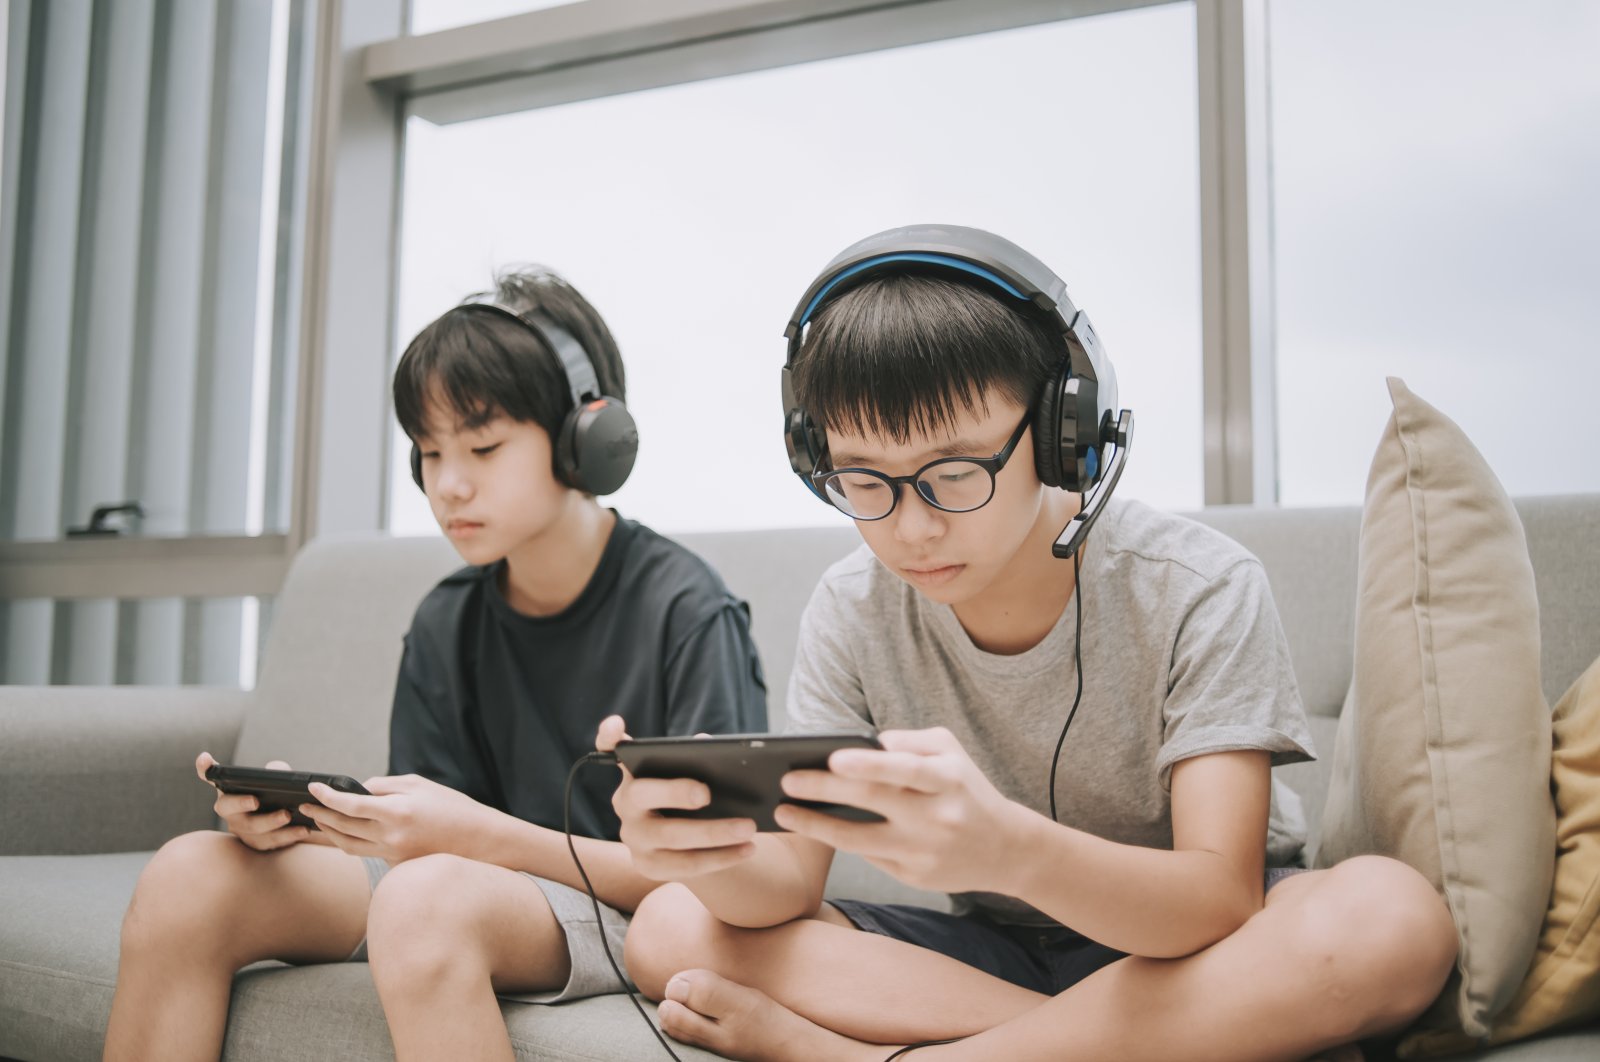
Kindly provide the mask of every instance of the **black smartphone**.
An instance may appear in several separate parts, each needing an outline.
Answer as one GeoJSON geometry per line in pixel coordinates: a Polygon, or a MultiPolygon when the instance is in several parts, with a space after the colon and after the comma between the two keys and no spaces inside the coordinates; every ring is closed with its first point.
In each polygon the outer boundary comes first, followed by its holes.
{"type": "Polygon", "coordinates": [[[306,803],[321,804],[307,789],[310,782],[320,782],[338,791],[361,795],[371,795],[361,783],[348,776],[276,769],[233,766],[213,763],[205,772],[206,780],[223,793],[256,795],[260,802],[258,813],[286,809],[292,814],[288,824],[318,829],[315,823],[298,811],[299,805],[306,803]]]}
{"type": "Polygon", "coordinates": [[[773,811],[780,802],[807,807],[857,822],[882,822],[883,817],[871,811],[847,805],[795,799],[783,793],[779,780],[790,771],[804,769],[826,769],[829,755],[838,749],[857,748],[882,749],[874,735],[858,732],[800,734],[754,734],[636,739],[619,743],[614,751],[621,764],[639,778],[691,778],[705,783],[711,790],[711,803],[699,809],[663,809],[662,815],[701,819],[752,818],[761,832],[783,832],[773,817],[773,811]]]}

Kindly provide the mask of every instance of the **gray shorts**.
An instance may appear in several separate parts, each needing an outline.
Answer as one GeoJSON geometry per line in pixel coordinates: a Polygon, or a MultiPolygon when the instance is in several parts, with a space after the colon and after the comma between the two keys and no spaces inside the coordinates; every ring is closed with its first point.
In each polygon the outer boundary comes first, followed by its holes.
{"type": "MultiPolygon", "coordinates": [[[[623,991],[608,960],[595,923],[594,906],[588,894],[558,882],[521,872],[541,889],[565,936],[572,969],[567,982],[560,990],[525,994],[498,994],[501,999],[542,1004],[554,1004],[623,991]]],[[[602,903],[600,912],[611,954],[626,978],[626,970],[623,966],[623,945],[630,917],[602,903]]],[[[362,856],[371,889],[375,890],[390,867],[383,859],[362,856]]],[[[346,961],[367,962],[367,945],[364,937],[346,961]]],[[[636,992],[636,986],[628,979],[627,990],[636,992]]]]}

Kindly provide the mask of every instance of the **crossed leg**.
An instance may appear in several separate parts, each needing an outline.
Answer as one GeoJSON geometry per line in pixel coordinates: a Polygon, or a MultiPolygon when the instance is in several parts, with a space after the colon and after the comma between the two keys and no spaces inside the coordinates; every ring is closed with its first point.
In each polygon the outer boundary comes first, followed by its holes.
{"type": "Polygon", "coordinates": [[[662,888],[644,901],[627,939],[630,969],[645,993],[661,1000],[660,1021],[671,1036],[736,1058],[770,1062],[818,1058],[881,1062],[898,1044],[964,1036],[958,1043],[914,1051],[916,1059],[1094,1059],[1291,1060],[1404,1027],[1439,993],[1455,957],[1456,935],[1446,906],[1424,879],[1402,863],[1364,856],[1326,871],[1298,875],[1272,889],[1262,910],[1227,939],[1182,960],[1128,958],[1108,966],[1054,998],[1037,996],[929,952],[821,921],[802,921],[766,930],[741,930],[717,924],[685,888],[662,888]]]}

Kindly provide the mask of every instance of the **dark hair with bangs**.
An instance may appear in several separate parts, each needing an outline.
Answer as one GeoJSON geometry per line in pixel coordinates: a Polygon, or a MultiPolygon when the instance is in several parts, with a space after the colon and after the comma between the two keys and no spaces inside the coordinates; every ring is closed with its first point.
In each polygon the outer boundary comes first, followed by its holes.
{"type": "Polygon", "coordinates": [[[905,443],[913,432],[932,434],[949,427],[962,411],[979,411],[990,389],[1027,407],[1033,407],[1044,384],[1066,355],[1065,343],[1043,315],[978,283],[921,273],[898,273],[870,279],[825,303],[812,320],[792,368],[797,402],[826,430],[846,430],[905,443]]]}
{"type": "Polygon", "coordinates": [[[488,299],[513,312],[542,314],[570,333],[588,354],[603,394],[625,401],[625,375],[616,342],[598,312],[578,291],[553,271],[540,266],[521,266],[498,274],[494,291],[472,295],[418,332],[400,359],[393,382],[394,407],[402,428],[413,441],[428,433],[427,417],[429,400],[442,400],[463,428],[476,428],[501,415],[517,421],[538,423],[554,439],[573,402],[565,371],[555,351],[532,329],[493,311],[473,307],[488,299]]]}

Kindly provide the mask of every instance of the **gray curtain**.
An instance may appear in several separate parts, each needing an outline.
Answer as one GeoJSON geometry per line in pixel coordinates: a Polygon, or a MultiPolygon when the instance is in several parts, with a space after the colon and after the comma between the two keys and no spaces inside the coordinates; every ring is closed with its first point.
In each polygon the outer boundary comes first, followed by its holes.
{"type": "MultiPolygon", "coordinates": [[[[101,504],[138,500],[146,513],[136,533],[179,538],[271,532],[286,527],[299,266],[314,11],[309,0],[10,0],[6,46],[3,183],[0,192],[0,540],[57,540],[101,504]]],[[[241,599],[134,601],[0,601],[0,682],[236,683],[254,608],[241,599]]]]}

